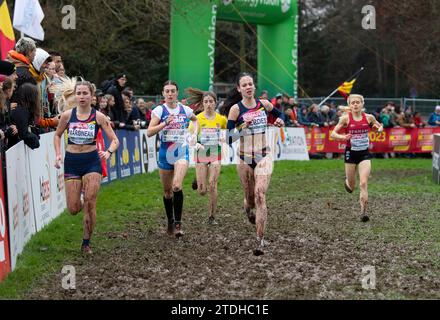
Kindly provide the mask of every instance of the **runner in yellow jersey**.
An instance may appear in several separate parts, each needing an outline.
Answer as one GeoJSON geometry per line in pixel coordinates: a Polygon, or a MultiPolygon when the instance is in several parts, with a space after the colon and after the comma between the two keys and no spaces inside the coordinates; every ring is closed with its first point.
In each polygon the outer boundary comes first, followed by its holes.
{"type": "MultiPolygon", "coordinates": [[[[202,104],[203,110],[197,117],[199,124],[199,129],[197,134],[198,140],[195,157],[196,165],[197,188],[200,195],[205,195],[209,192],[210,196],[208,224],[212,225],[218,224],[215,219],[217,207],[217,198],[218,194],[217,190],[218,180],[221,168],[221,129],[226,129],[227,123],[227,119],[219,114],[215,111],[217,100],[216,95],[211,92],[205,92],[198,89],[190,88],[186,90],[189,102],[197,104],[202,104]]],[[[193,130],[191,126],[189,130],[193,130]]]]}

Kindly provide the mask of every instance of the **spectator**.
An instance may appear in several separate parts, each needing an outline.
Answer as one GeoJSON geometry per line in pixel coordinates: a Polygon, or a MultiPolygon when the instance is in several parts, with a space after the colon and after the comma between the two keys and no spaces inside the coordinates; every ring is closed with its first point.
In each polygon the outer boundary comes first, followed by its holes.
{"type": "Polygon", "coordinates": [[[7,60],[12,63],[16,66],[17,77],[16,84],[17,89],[10,101],[16,101],[19,87],[26,83],[30,83],[36,85],[36,81],[29,70],[32,62],[34,61],[36,53],[36,45],[34,40],[30,38],[24,37],[16,42],[15,50],[11,50],[8,54],[7,60]]]}
{"type": "Polygon", "coordinates": [[[124,122],[124,101],[122,96],[122,92],[124,89],[127,82],[127,78],[125,74],[119,74],[116,78],[112,86],[108,89],[107,93],[110,94],[114,97],[114,101],[115,103],[112,110],[113,110],[113,117],[112,121],[116,122],[114,123],[120,122],[124,122]]]}
{"type": "Polygon", "coordinates": [[[8,78],[12,80],[15,84],[15,80],[16,82],[18,75],[17,77],[16,67],[13,63],[6,61],[0,61],[0,75],[1,75],[5,78],[1,79],[0,80],[0,84],[8,78]]]}
{"type": "Polygon", "coordinates": [[[305,106],[303,106],[298,116],[298,123],[303,126],[311,126],[311,123],[307,120],[308,108],[305,106]]]}
{"type": "Polygon", "coordinates": [[[51,62],[52,60],[55,64],[55,67],[56,69],[60,67],[63,64],[61,54],[59,52],[55,51],[51,50],[53,51],[49,51],[49,55],[51,56],[51,62]]]}
{"type": "Polygon", "coordinates": [[[293,108],[287,108],[285,112],[286,116],[286,120],[285,123],[286,127],[298,127],[299,125],[297,118],[295,114],[292,109],[293,108]]]}
{"type": "Polygon", "coordinates": [[[15,135],[18,133],[15,126],[14,126],[8,130],[10,124],[9,120],[10,116],[9,117],[10,111],[10,100],[14,91],[15,86],[13,81],[8,78],[1,84],[0,91],[0,139],[2,143],[2,150],[3,152],[4,140],[8,135],[15,135]]]}
{"type": "Polygon", "coordinates": [[[99,111],[105,115],[109,118],[109,110],[107,102],[107,98],[108,97],[104,96],[100,98],[99,103],[99,111]]]}
{"type": "Polygon", "coordinates": [[[124,95],[123,97],[124,101],[124,120],[121,124],[120,122],[119,128],[123,129],[132,130],[139,130],[140,128],[139,121],[140,123],[140,117],[138,113],[134,112],[134,110],[131,102],[129,97],[124,95]]]}
{"type": "MultiPolygon", "coordinates": [[[[281,107],[282,99],[283,95],[280,93],[278,93],[275,98],[271,101],[274,108],[281,112],[282,110],[282,105],[281,107]]],[[[269,113],[268,118],[268,123],[269,125],[273,125],[275,122],[276,121],[275,116],[269,113]]]]}
{"type": "Polygon", "coordinates": [[[382,123],[384,128],[389,128],[393,127],[393,126],[391,122],[391,107],[387,105],[387,106],[384,107],[380,114],[379,121],[381,123],[382,123]]]}
{"type": "Polygon", "coordinates": [[[259,99],[269,100],[269,95],[267,90],[262,90],[261,94],[259,99]]]}
{"type": "Polygon", "coordinates": [[[149,123],[151,120],[151,108],[155,105],[151,102],[148,103],[148,104],[141,98],[140,97],[137,101],[137,106],[139,110],[140,114],[141,126],[143,128],[148,127],[149,123]],[[148,107],[149,105],[149,109],[148,107]]]}
{"type": "Polygon", "coordinates": [[[400,127],[407,128],[416,128],[416,126],[413,119],[412,112],[410,107],[408,107],[404,113],[400,113],[397,119],[397,122],[400,127]]]}
{"type": "Polygon", "coordinates": [[[310,124],[312,126],[320,127],[324,126],[324,122],[321,115],[318,110],[318,105],[314,104],[312,104],[309,108],[307,116],[307,120],[310,124]]]}
{"type": "Polygon", "coordinates": [[[424,121],[423,120],[420,114],[420,112],[415,112],[413,116],[413,120],[416,127],[421,128],[425,127],[426,126],[426,122],[424,121]]]}
{"type": "Polygon", "coordinates": [[[8,148],[12,147],[22,139],[26,145],[32,149],[38,148],[40,146],[39,141],[38,132],[35,128],[34,121],[38,117],[39,109],[39,92],[37,86],[29,83],[25,83],[18,89],[17,100],[17,107],[13,110],[11,110],[11,123],[17,127],[18,135],[11,136],[8,140],[8,148]]]}
{"type": "Polygon", "coordinates": [[[56,68],[57,79],[58,78],[67,78],[65,71],[65,68],[63,63],[59,64],[56,68]]]}
{"type": "Polygon", "coordinates": [[[440,105],[439,105],[435,107],[435,109],[434,113],[431,114],[429,118],[428,123],[430,126],[435,127],[440,126],[440,105]]]}
{"type": "Polygon", "coordinates": [[[322,105],[324,106],[321,106],[321,110],[320,115],[321,113],[321,119],[323,123],[322,126],[325,127],[329,127],[330,125],[330,120],[331,122],[330,115],[330,107],[326,105],[322,105]]]}

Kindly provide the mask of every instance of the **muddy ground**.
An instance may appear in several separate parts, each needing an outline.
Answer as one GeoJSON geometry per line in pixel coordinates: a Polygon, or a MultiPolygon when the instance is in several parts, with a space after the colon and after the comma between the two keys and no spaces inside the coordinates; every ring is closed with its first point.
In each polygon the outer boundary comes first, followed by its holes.
{"type": "MultiPolygon", "coordinates": [[[[40,286],[25,297],[31,299],[386,299],[440,298],[439,253],[433,254],[433,247],[438,239],[427,235],[425,239],[414,241],[409,234],[392,234],[393,226],[406,230],[404,225],[412,215],[420,215],[420,219],[424,219],[423,207],[438,199],[433,195],[428,194],[415,199],[402,195],[375,195],[370,204],[371,221],[365,224],[359,221],[358,193],[351,195],[344,193],[342,185],[340,189],[325,193],[280,195],[275,196],[273,190],[268,194],[269,220],[266,239],[270,242],[263,256],[257,257],[252,254],[255,244],[255,227],[249,224],[241,209],[241,201],[232,201],[221,195],[217,226],[208,226],[205,206],[195,206],[185,209],[184,225],[185,237],[180,241],[165,235],[165,219],[158,215],[154,227],[146,227],[141,214],[128,224],[123,233],[106,233],[98,236],[113,239],[114,245],[103,248],[95,247],[93,256],[84,258],[80,255],[71,264],[76,267],[76,290],[66,291],[61,286],[62,274],[51,274],[40,280],[40,286]],[[370,290],[362,288],[363,268],[374,265],[376,273],[376,289],[370,290]],[[383,232],[383,225],[389,226],[390,234],[383,232]]],[[[192,190],[186,193],[188,197],[196,197],[192,190]]]]}

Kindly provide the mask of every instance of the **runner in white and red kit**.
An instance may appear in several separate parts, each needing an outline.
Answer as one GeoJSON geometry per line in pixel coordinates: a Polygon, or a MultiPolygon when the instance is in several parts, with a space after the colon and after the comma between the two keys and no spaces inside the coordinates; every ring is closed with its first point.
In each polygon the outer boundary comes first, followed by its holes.
{"type": "Polygon", "coordinates": [[[369,136],[369,131],[374,130],[380,132],[383,130],[383,126],[377,121],[373,115],[367,114],[363,111],[364,105],[364,100],[363,96],[353,94],[348,97],[349,110],[346,115],[342,116],[339,122],[333,131],[331,137],[336,140],[342,140],[347,142],[345,154],[345,169],[346,173],[345,188],[347,192],[352,193],[354,190],[356,182],[356,167],[359,167],[360,191],[361,221],[365,222],[369,221],[369,217],[367,213],[368,197],[368,180],[371,170],[371,156],[369,152],[369,147],[370,143],[369,136]],[[342,128],[346,128],[346,134],[338,134],[342,128]]]}

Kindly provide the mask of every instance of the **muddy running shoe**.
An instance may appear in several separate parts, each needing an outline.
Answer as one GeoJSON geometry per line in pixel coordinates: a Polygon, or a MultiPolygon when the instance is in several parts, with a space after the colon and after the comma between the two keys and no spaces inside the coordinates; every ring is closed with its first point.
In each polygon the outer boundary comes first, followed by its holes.
{"type": "Polygon", "coordinates": [[[210,216],[208,219],[208,224],[211,225],[218,225],[217,221],[216,221],[214,216],[210,216]]]}
{"type": "Polygon", "coordinates": [[[182,227],[181,223],[175,223],[175,227],[174,234],[177,239],[181,238],[182,236],[183,238],[184,233],[182,229],[182,227]]]}
{"type": "Polygon", "coordinates": [[[250,223],[254,225],[256,224],[256,217],[254,213],[253,213],[251,208],[245,208],[245,213],[250,223]]]}
{"type": "Polygon", "coordinates": [[[194,179],[192,183],[192,188],[193,190],[197,190],[198,188],[197,179],[194,179]]]}
{"type": "Polygon", "coordinates": [[[90,255],[93,253],[91,248],[90,245],[82,245],[81,247],[81,251],[85,254],[90,255]]]}
{"type": "Polygon", "coordinates": [[[353,193],[353,190],[351,190],[347,183],[347,182],[346,178],[344,181],[344,185],[345,189],[348,193],[353,193]]]}
{"type": "Polygon", "coordinates": [[[253,253],[255,256],[259,256],[264,255],[264,247],[265,247],[267,243],[263,240],[265,239],[259,239],[261,238],[257,237],[257,247],[253,252],[253,253]]]}
{"type": "Polygon", "coordinates": [[[173,236],[175,231],[174,221],[170,221],[172,222],[168,222],[167,230],[167,234],[170,236],[173,236]]]}
{"type": "Polygon", "coordinates": [[[362,213],[364,214],[361,214],[360,219],[361,222],[365,222],[364,223],[369,221],[370,220],[368,215],[366,213],[362,213]]]}

